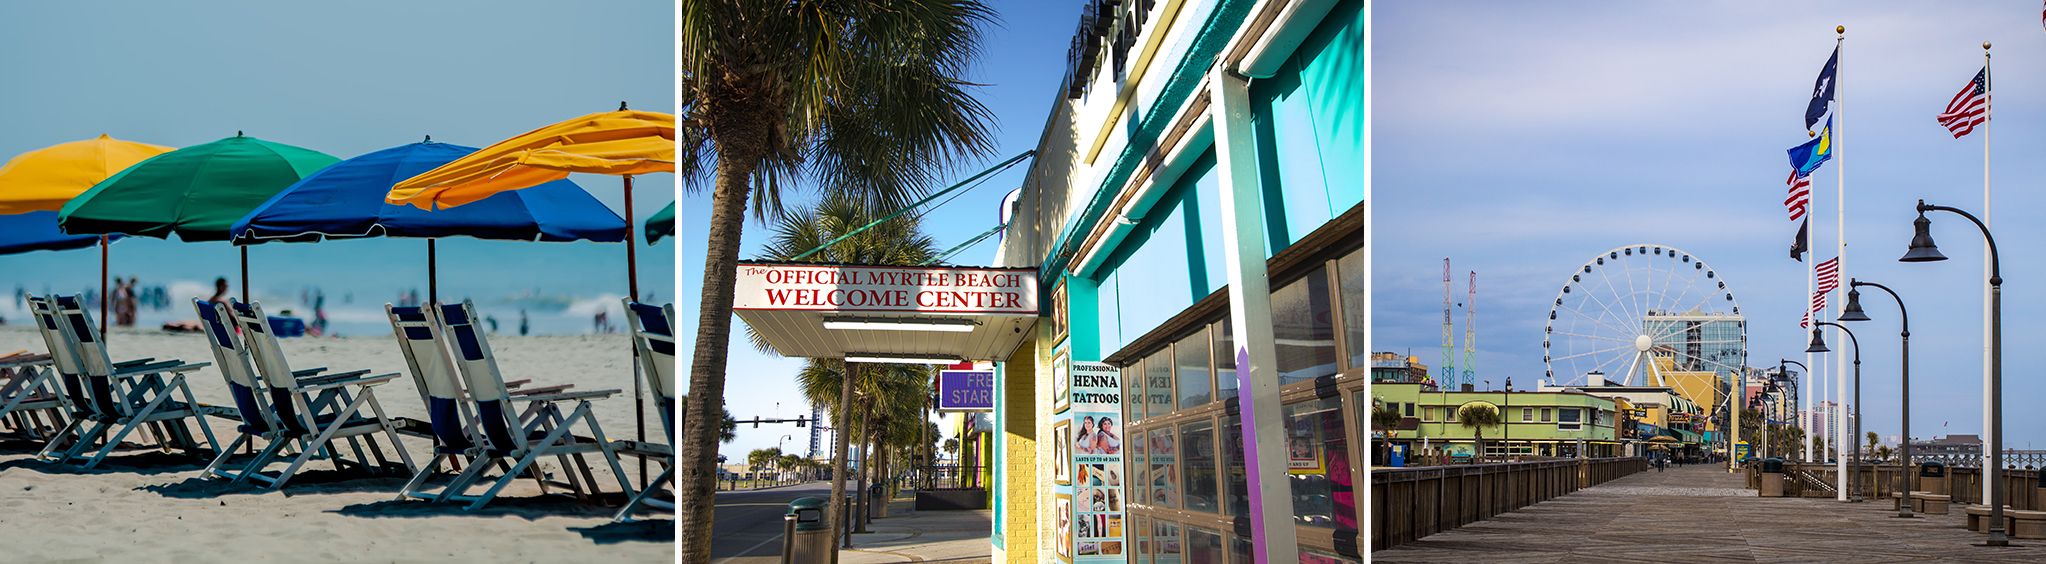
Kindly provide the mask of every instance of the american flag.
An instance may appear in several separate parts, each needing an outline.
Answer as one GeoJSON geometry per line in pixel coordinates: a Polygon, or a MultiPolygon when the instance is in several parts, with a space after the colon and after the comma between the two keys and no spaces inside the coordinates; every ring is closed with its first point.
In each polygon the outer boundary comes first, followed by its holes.
{"type": "Polygon", "coordinates": [[[1825,309],[1826,303],[1826,291],[1815,291],[1812,295],[1811,302],[1811,306],[1805,314],[1803,319],[1800,324],[1801,329],[1810,327],[1812,313],[1825,309]]]}
{"type": "Polygon", "coordinates": [[[1950,130],[1956,139],[1970,134],[1976,126],[1987,122],[1990,85],[1986,65],[1977,75],[1954,96],[1943,113],[1937,116],[1938,122],[1950,130]]]}
{"type": "Polygon", "coordinates": [[[1795,221],[1800,219],[1807,213],[1810,201],[1810,189],[1811,183],[1808,175],[1800,176],[1794,169],[1787,180],[1788,190],[1788,196],[1784,202],[1787,208],[1790,220],[1795,221]]]}
{"type": "Polygon", "coordinates": [[[1822,294],[1830,293],[1840,285],[1838,256],[1820,263],[1815,268],[1815,276],[1817,280],[1817,293],[1822,294]]]}

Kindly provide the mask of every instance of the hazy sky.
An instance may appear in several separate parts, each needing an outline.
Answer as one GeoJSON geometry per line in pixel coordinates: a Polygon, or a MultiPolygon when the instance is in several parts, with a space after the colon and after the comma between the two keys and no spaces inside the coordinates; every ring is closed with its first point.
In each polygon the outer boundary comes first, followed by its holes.
{"type": "MultiPolygon", "coordinates": [[[[2035,260],[2046,241],[2041,212],[2046,143],[2046,37],[2038,1],[1977,3],[1833,2],[1815,4],[1566,2],[1522,3],[1379,2],[1374,21],[1374,350],[1411,351],[1432,367],[1439,361],[1441,259],[1453,258],[1460,302],[1467,270],[1480,273],[1477,377],[1497,383],[1510,375],[1521,390],[1543,375],[1541,336],[1551,301],[1574,268],[1607,249],[1632,244],[1673,245],[1709,262],[1730,286],[1749,322],[1749,365],[1774,366],[1778,358],[1802,359],[1808,336],[1796,326],[1806,299],[1804,266],[1786,255],[1796,228],[1782,208],[1787,161],[1784,150],[1806,139],[1802,116],[1815,77],[1835,43],[1834,25],[1848,28],[1838,85],[1844,109],[1839,158],[1815,173],[1815,242],[1820,260],[1834,255],[1836,173],[1846,169],[1846,275],[1891,285],[1912,310],[1914,437],[1977,432],[1981,426],[1981,238],[1961,217],[1935,215],[1932,230],[1951,262],[1902,265],[1916,198],[1981,211],[1983,132],[1956,141],[1933,118],[1982,65],[1982,41],[1995,43],[1993,134],[1995,222],[2005,275],[2005,382],[2007,447],[2046,448],[2046,412],[2027,408],[2046,388],[2028,369],[2046,359],[2036,321],[2046,310],[2046,266],[2035,260]]],[[[1880,293],[1863,297],[1873,321],[1855,325],[1863,350],[1864,430],[1898,434],[1898,330],[1895,306],[1880,293]]]]}
{"type": "MultiPolygon", "coordinates": [[[[943,188],[1023,151],[1035,148],[1061,83],[1066,48],[1077,25],[1082,2],[1074,0],[992,2],[1000,21],[984,30],[982,55],[968,80],[985,85],[975,93],[995,113],[997,150],[983,162],[961,168],[932,190],[943,188]]],[[[729,360],[727,406],[739,418],[807,415],[808,408],[793,380],[803,361],[757,353],[744,338],[744,324],[734,317],[732,346],[729,360]]],[[[980,184],[925,216],[923,229],[935,238],[941,250],[953,247],[996,226],[998,205],[1005,194],[1021,185],[1023,166],[1017,166],[980,184]]],[[[801,452],[807,445],[808,429],[769,425],[756,429],[742,425],[733,443],[722,445],[720,451],[735,460],[754,448],[782,446],[789,452],[801,452]],[[782,435],[794,436],[782,443],[782,435]]],[[[699,299],[693,289],[701,286],[705,258],[701,243],[683,246],[680,277],[686,298],[678,306],[678,316],[690,324],[698,317],[699,299]]],[[[711,198],[708,189],[683,196],[681,233],[684,240],[700,241],[708,235],[711,198]]],[[[757,258],[770,230],[749,218],[743,233],[741,259],[757,258]]],[[[991,238],[950,258],[954,264],[991,265],[997,243],[991,238]]],[[[791,208],[812,201],[818,192],[807,185],[798,197],[790,198],[791,208]]],[[[693,334],[684,333],[683,350],[693,350],[693,334]]]]}
{"type": "MultiPolygon", "coordinates": [[[[642,110],[674,111],[673,3],[660,0],[623,0],[584,4],[533,0],[416,2],[400,0],[312,3],[229,0],[173,3],[125,0],[96,2],[8,2],[0,11],[0,160],[43,146],[107,135],[179,148],[231,136],[237,132],[347,158],[433,136],[433,140],[480,147],[562,119],[615,109],[621,99],[642,110]]],[[[457,238],[440,243],[443,299],[486,299],[532,291],[615,307],[625,288],[624,248],[618,244],[493,242],[457,238]]],[[[380,305],[402,288],[425,288],[424,242],[408,239],[261,245],[250,252],[257,298],[293,299],[304,285],[349,288],[359,296],[352,310],[334,311],[337,321],[368,315],[381,323],[380,305]]],[[[114,273],[179,290],[197,288],[210,293],[210,278],[237,270],[236,252],[225,243],[194,244],[138,238],[113,245],[114,273]]],[[[1,256],[0,286],[70,292],[97,285],[97,253],[82,250],[1,256]]],[[[661,301],[673,300],[675,243],[666,242],[640,255],[640,282],[661,301]]],[[[636,180],[636,223],[673,201],[674,175],[656,174],[636,180]]],[[[621,214],[623,209],[617,177],[577,174],[573,179],[621,214]]],[[[178,304],[171,313],[190,318],[189,305],[178,304]]]]}

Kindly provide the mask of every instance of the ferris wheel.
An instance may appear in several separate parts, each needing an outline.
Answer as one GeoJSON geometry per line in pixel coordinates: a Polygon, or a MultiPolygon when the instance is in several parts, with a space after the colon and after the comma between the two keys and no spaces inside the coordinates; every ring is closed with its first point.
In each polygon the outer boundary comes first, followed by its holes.
{"type": "Polygon", "coordinates": [[[1561,384],[1580,382],[1595,386],[1602,378],[1626,385],[1667,385],[1681,373],[1710,372],[1729,382],[1743,374],[1746,358],[1746,333],[1738,302],[1725,281],[1708,264],[1686,251],[1665,245],[1640,244],[1610,249],[1570,272],[1553,303],[1543,335],[1543,353],[1549,381],[1561,384]]]}

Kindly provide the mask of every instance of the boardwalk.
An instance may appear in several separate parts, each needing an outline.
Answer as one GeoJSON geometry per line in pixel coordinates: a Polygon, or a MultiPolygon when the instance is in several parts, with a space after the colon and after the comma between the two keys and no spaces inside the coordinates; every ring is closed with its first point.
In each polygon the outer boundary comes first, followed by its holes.
{"type": "Polygon", "coordinates": [[[1721,467],[1690,466],[1659,473],[1651,470],[1372,554],[1373,562],[1489,563],[1606,562],[2046,562],[2046,540],[2014,540],[2021,547],[1993,548],[1974,546],[1987,537],[1964,529],[1965,517],[1958,504],[1949,515],[1898,519],[1887,500],[1855,504],[1811,498],[1759,498],[1721,467]]]}

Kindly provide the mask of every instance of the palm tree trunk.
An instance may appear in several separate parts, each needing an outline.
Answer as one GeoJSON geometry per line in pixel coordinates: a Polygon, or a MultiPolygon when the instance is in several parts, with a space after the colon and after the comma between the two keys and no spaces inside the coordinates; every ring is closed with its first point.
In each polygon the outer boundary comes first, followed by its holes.
{"type": "Polygon", "coordinates": [[[864,421],[866,432],[862,442],[861,466],[856,497],[860,510],[855,522],[856,532],[863,533],[868,532],[866,526],[871,520],[871,496],[867,493],[869,477],[875,465],[873,459],[875,430],[873,410],[870,406],[865,412],[866,416],[864,421]]]}
{"type": "MultiPolygon", "coordinates": [[[[726,146],[724,139],[720,139],[719,153],[698,327],[692,363],[687,412],[678,463],[681,471],[677,517],[680,560],[687,562],[709,562],[715,503],[715,464],[724,393],[736,269],[747,198],[750,192],[749,179],[761,153],[758,141],[739,141],[755,150],[726,146]]],[[[730,137],[745,137],[748,133],[741,132],[730,137]]]]}
{"type": "MultiPolygon", "coordinates": [[[[827,524],[835,539],[846,523],[845,486],[848,464],[849,436],[852,429],[849,413],[855,376],[858,367],[852,363],[841,362],[840,373],[843,377],[840,396],[833,414],[834,438],[834,454],[831,492],[827,520],[827,524]]],[[[831,559],[833,563],[837,562],[837,551],[833,549],[831,559]]]]}

